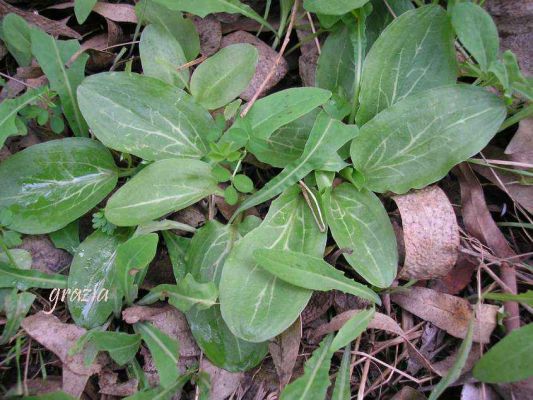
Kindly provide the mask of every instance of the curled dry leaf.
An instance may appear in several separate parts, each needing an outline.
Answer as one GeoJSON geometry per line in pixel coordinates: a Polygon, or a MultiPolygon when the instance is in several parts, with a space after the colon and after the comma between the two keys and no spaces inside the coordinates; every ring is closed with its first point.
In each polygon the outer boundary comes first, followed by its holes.
{"type": "Polygon", "coordinates": [[[202,358],[200,365],[200,370],[209,373],[211,386],[209,399],[215,400],[220,399],[226,399],[236,392],[240,385],[244,377],[244,373],[233,373],[217,367],[212,364],[205,358],[202,358]]]}
{"type": "Polygon", "coordinates": [[[448,274],[438,279],[431,282],[431,288],[441,292],[453,295],[457,294],[466,288],[471,281],[472,276],[479,263],[474,258],[459,252],[459,256],[455,266],[450,271],[448,274]]]}
{"type": "Polygon", "coordinates": [[[99,2],[94,6],[93,11],[108,19],[116,22],[120,22],[137,23],[137,19],[134,6],[127,4],[116,4],[104,2],[99,2]]]}
{"type": "Polygon", "coordinates": [[[209,15],[204,18],[194,16],[192,20],[200,37],[200,51],[203,56],[209,57],[219,50],[222,38],[222,30],[220,21],[212,15],[209,15]]]}
{"type": "Polygon", "coordinates": [[[32,255],[32,269],[35,269],[45,273],[56,273],[65,269],[72,262],[72,256],[67,252],[61,249],[57,249],[47,235],[37,235],[33,236],[28,236],[24,238],[22,243],[19,248],[26,250],[32,255]]]}
{"type": "Polygon", "coordinates": [[[21,324],[22,327],[30,337],[38,342],[52,352],[60,359],[63,364],[63,390],[75,397],[80,397],[90,376],[100,372],[103,365],[106,365],[108,360],[104,353],[98,356],[93,364],[86,366],[84,362],[84,352],[79,352],[72,356],[68,355],[69,350],[82,335],[86,333],[86,330],[73,324],[68,324],[61,322],[58,318],[53,315],[49,315],[41,312],[25,318],[21,324]]]}
{"type": "Polygon", "coordinates": [[[273,68],[275,68],[275,72],[270,79],[261,95],[262,96],[270,89],[276,85],[288,72],[288,64],[284,58],[276,67],[275,62],[279,54],[265,43],[250,33],[243,31],[239,31],[228,35],[222,39],[221,46],[223,48],[233,44],[242,43],[247,43],[256,47],[259,53],[259,60],[257,65],[255,74],[252,79],[249,85],[240,95],[241,98],[247,101],[251,100],[255,93],[260,87],[265,79],[273,68]]]}
{"type": "MultiPolygon", "coordinates": [[[[397,293],[391,296],[391,300],[406,310],[424,320],[429,321],[438,327],[444,330],[453,336],[464,339],[468,329],[469,322],[472,317],[472,307],[467,300],[454,296],[438,292],[434,290],[420,287],[414,287],[404,293],[397,293]]],[[[496,326],[496,318],[498,310],[497,306],[482,304],[476,311],[476,318],[474,328],[474,342],[489,343],[491,334],[496,326]]]]}
{"type": "Polygon", "coordinates": [[[273,360],[280,382],[280,389],[282,389],[289,383],[299,352],[300,342],[302,335],[302,323],[299,317],[289,328],[269,343],[269,350],[273,360]]]}
{"type": "Polygon", "coordinates": [[[431,186],[421,190],[414,191],[408,194],[393,197],[401,213],[405,247],[405,257],[404,266],[400,273],[400,278],[407,279],[428,280],[446,275],[456,263],[458,255],[459,239],[459,230],[455,213],[451,204],[444,191],[437,186],[431,186]]]}

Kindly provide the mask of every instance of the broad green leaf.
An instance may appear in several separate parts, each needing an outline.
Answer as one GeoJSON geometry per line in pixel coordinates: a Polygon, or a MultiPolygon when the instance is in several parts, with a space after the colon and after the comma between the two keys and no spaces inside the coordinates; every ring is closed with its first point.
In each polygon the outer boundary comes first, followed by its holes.
{"type": "Polygon", "coordinates": [[[96,347],[99,351],[107,351],[113,360],[119,365],[123,365],[131,361],[139,349],[141,342],[141,336],[138,334],[130,334],[119,332],[110,332],[96,331],[90,333],[90,340],[96,347]]]}
{"type": "Polygon", "coordinates": [[[20,290],[26,290],[30,288],[34,288],[51,289],[56,288],[61,289],[67,287],[67,277],[59,274],[49,274],[34,270],[27,270],[11,267],[6,264],[0,263],[0,288],[17,288],[20,290]]]}
{"type": "Polygon", "coordinates": [[[374,317],[375,312],[374,308],[373,308],[359,312],[349,319],[340,329],[335,336],[329,350],[333,353],[348,345],[364,332],[374,317]]]}
{"type": "Polygon", "coordinates": [[[323,291],[337,290],[357,296],[380,304],[380,299],[372,290],[346,277],[343,272],[330,265],[321,258],[294,251],[275,249],[257,249],[254,253],[254,258],[258,265],[270,273],[282,280],[295,286],[307,289],[323,291]]]}
{"type": "Polygon", "coordinates": [[[496,26],[490,15],[482,8],[476,4],[467,2],[454,5],[451,11],[451,21],[454,29],[457,34],[459,39],[466,49],[476,60],[483,71],[487,71],[489,66],[492,62],[497,60],[499,48],[499,38],[496,26]]]}
{"type": "Polygon", "coordinates": [[[396,275],[398,258],[395,235],[387,213],[379,199],[371,192],[364,189],[360,191],[351,184],[345,183],[338,186],[330,192],[326,191],[323,196],[323,201],[325,216],[333,237],[339,248],[349,250],[342,255],[355,270],[360,275],[371,284],[381,288],[389,287],[396,275]]]}
{"type": "Polygon", "coordinates": [[[367,49],[370,49],[381,33],[395,18],[390,10],[392,10],[395,16],[399,16],[404,13],[415,8],[410,0],[401,0],[389,1],[386,3],[382,0],[371,0],[369,2],[372,6],[372,11],[366,20],[366,29],[365,33],[367,44],[367,49]]]}
{"type": "Polygon", "coordinates": [[[265,26],[275,33],[275,29],[249,6],[240,2],[239,0],[195,0],[192,2],[189,0],[155,0],[156,2],[164,5],[172,10],[178,10],[197,15],[203,18],[209,14],[223,12],[233,14],[237,13],[254,20],[265,26]]]}
{"type": "Polygon", "coordinates": [[[162,27],[156,24],[150,24],[143,30],[140,41],[139,48],[143,71],[146,76],[154,77],[179,88],[188,87],[189,77],[189,72],[188,68],[177,69],[187,62],[185,55],[178,41],[162,27]]]}
{"type": "Polygon", "coordinates": [[[461,372],[465,365],[472,346],[474,326],[474,319],[472,319],[469,324],[466,335],[457,352],[456,360],[445,376],[443,378],[435,387],[431,393],[428,400],[438,400],[448,386],[454,383],[460,376],[461,372]]]}
{"type": "Polygon", "coordinates": [[[110,152],[98,142],[87,138],[67,138],[34,145],[11,156],[0,164],[0,180],[2,187],[0,194],[0,209],[4,208],[10,211],[13,217],[7,227],[21,233],[30,234],[39,234],[52,232],[62,228],[86,213],[99,203],[115,187],[118,178],[117,170],[110,152]]]}
{"type": "Polygon", "coordinates": [[[355,167],[365,177],[365,184],[368,189],[377,192],[391,191],[397,193],[404,193],[413,188],[421,188],[442,178],[455,165],[467,159],[482,150],[496,133],[506,115],[505,105],[498,97],[484,89],[478,87],[465,85],[455,85],[431,89],[405,99],[380,113],[371,121],[363,126],[351,145],[351,157],[355,167]]]}
{"type": "Polygon", "coordinates": [[[194,60],[200,51],[200,40],[194,24],[190,19],[184,17],[180,11],[172,10],[152,0],[141,0],[136,4],[135,8],[139,21],[158,25],[179,42],[188,61],[194,60]]]}
{"type": "Polygon", "coordinates": [[[181,236],[175,234],[169,231],[163,231],[162,233],[169,255],[173,269],[174,275],[176,281],[180,281],[185,276],[186,272],[185,255],[189,246],[191,239],[181,236]]]}
{"type": "Polygon", "coordinates": [[[181,391],[184,385],[189,381],[191,377],[191,373],[186,373],[186,374],[179,376],[176,381],[167,387],[162,386],[158,386],[152,389],[144,391],[140,391],[133,395],[123,398],[126,400],[170,400],[176,395],[181,394],[181,391]]]}
{"type": "Polygon", "coordinates": [[[17,125],[18,113],[27,106],[34,104],[43,98],[43,96],[49,89],[45,86],[37,89],[29,89],[23,94],[12,99],[5,99],[0,104],[0,146],[4,145],[6,139],[10,136],[19,134],[23,134],[17,125]]]}
{"type": "Polygon", "coordinates": [[[126,72],[96,74],[86,79],[78,89],[80,109],[96,137],[109,148],[132,154],[147,160],[157,160],[176,157],[200,158],[207,153],[206,137],[213,125],[213,120],[209,113],[201,107],[185,92],[157,79],[126,72]]]}
{"type": "MultiPolygon", "coordinates": [[[[221,368],[234,372],[249,370],[259,364],[268,352],[267,343],[253,343],[245,341],[233,335],[222,318],[219,305],[215,305],[207,310],[200,310],[195,307],[186,313],[187,319],[193,335],[197,343],[211,362],[221,368]]],[[[223,225],[212,219],[194,235],[186,255],[188,270],[198,282],[214,282],[218,287],[224,263],[235,242],[239,237],[233,225],[223,225]]]]}
{"type": "Polygon", "coordinates": [[[302,154],[296,161],[290,163],[283,171],[270,181],[260,190],[245,200],[240,206],[234,214],[234,217],[245,210],[268,200],[276,196],[303,178],[315,169],[319,169],[327,161],[331,159],[332,155],[338,151],[344,144],[357,135],[359,129],[354,125],[346,125],[328,116],[324,111],[318,115],[302,154]]]}
{"type": "Polygon", "coordinates": [[[310,298],[312,291],[294,286],[282,281],[273,275],[261,269],[254,260],[254,252],[258,249],[289,249],[318,257],[322,256],[325,244],[325,234],[319,231],[311,212],[297,186],[293,186],[285,191],[279,198],[273,201],[266,217],[260,226],[249,233],[235,244],[223,267],[219,290],[222,316],[230,329],[236,336],[251,342],[263,342],[276,336],[289,327],[298,317],[310,298]]]}
{"type": "Polygon", "coordinates": [[[21,322],[28,312],[36,297],[33,293],[17,293],[16,288],[4,299],[4,308],[7,321],[5,323],[2,333],[0,336],[0,346],[7,344],[13,335],[15,335],[19,328],[21,322]]]}
{"type": "Polygon", "coordinates": [[[32,261],[32,257],[30,253],[26,250],[20,249],[14,248],[16,249],[9,249],[9,256],[4,252],[0,252],[0,263],[12,267],[16,267],[20,269],[28,270],[31,269],[32,261]],[[11,261],[12,258],[14,260],[15,266],[11,261]]]}
{"type": "Polygon", "coordinates": [[[78,248],[71,265],[68,280],[68,287],[70,291],[68,298],[68,306],[70,313],[77,325],[90,329],[97,327],[103,324],[115,309],[116,305],[121,303],[122,296],[119,291],[115,276],[115,262],[119,245],[124,241],[124,237],[117,235],[108,235],[99,230],[94,232],[83,241],[78,248]],[[75,290],[80,295],[76,296],[75,290]]]}
{"type": "Polygon", "coordinates": [[[329,379],[329,371],[331,363],[332,353],[329,351],[333,336],[329,335],[322,341],[320,345],[313,353],[310,359],[308,359],[304,366],[304,374],[287,386],[281,393],[280,400],[325,400],[327,390],[331,383],[329,379]]]}
{"type": "Polygon", "coordinates": [[[304,0],[303,5],[305,9],[310,12],[328,15],[343,15],[353,10],[361,7],[366,4],[370,0],[337,0],[333,1],[329,0],[304,0]]]}
{"type": "Polygon", "coordinates": [[[372,46],[364,62],[359,100],[360,106],[357,116],[358,125],[361,126],[371,119],[382,110],[407,97],[423,90],[448,84],[455,83],[457,71],[455,53],[453,45],[454,36],[447,13],[438,5],[428,5],[402,14],[389,25],[372,46]]]}
{"type": "Polygon", "coordinates": [[[482,382],[495,383],[501,383],[514,382],[527,379],[533,375],[533,323],[531,323],[511,332],[492,347],[477,363],[474,367],[473,372],[474,377],[482,382]]]}
{"type": "Polygon", "coordinates": [[[331,400],[351,400],[351,384],[350,380],[351,374],[351,345],[347,345],[344,350],[343,355],[340,366],[337,372],[334,389],[332,395],[331,400]]]}
{"type": "Polygon", "coordinates": [[[155,162],[142,170],[116,192],[108,201],[105,211],[106,219],[118,226],[133,226],[152,220],[168,213],[183,209],[209,195],[220,192],[216,180],[212,175],[210,166],[206,163],[198,160],[188,159],[167,159],[155,162]]]}
{"type": "Polygon", "coordinates": [[[150,323],[139,322],[134,325],[135,331],[140,333],[144,342],[147,344],[158,372],[160,380],[160,385],[164,387],[169,387],[175,383],[180,374],[178,369],[179,349],[179,343],[174,339],[170,337],[150,323]]]}
{"type": "Polygon", "coordinates": [[[24,67],[29,66],[32,60],[31,41],[30,27],[29,26],[25,19],[14,13],[10,13],[5,16],[2,21],[2,39],[11,55],[15,58],[19,66],[24,67]]]}
{"type": "Polygon", "coordinates": [[[68,225],[61,229],[50,233],[49,236],[53,243],[56,248],[64,249],[65,250],[72,254],[74,254],[76,250],[80,243],[79,232],[79,221],[76,220],[68,224],[68,225]]]}
{"type": "Polygon", "coordinates": [[[84,23],[91,12],[93,8],[96,4],[98,0],[74,0],[74,11],[77,21],[80,25],[84,23]]]}
{"type": "Polygon", "coordinates": [[[138,287],[135,283],[135,278],[138,273],[146,268],[156,255],[157,247],[159,236],[154,233],[133,237],[118,247],[117,252],[114,270],[116,277],[116,281],[126,299],[126,304],[132,304],[137,296],[138,287]]]}
{"type": "Polygon", "coordinates": [[[259,56],[256,48],[249,44],[242,43],[231,45],[222,49],[199,65],[194,72],[191,78],[191,93],[198,103],[210,110],[219,108],[229,103],[245,90],[254,75],[259,56]]]}
{"type": "Polygon", "coordinates": [[[514,301],[522,303],[533,306],[533,290],[529,290],[526,292],[518,294],[500,293],[488,293],[482,296],[486,299],[501,301],[514,301]]]}
{"type": "Polygon", "coordinates": [[[80,44],[75,40],[63,41],[56,40],[51,36],[44,32],[36,28],[32,28],[31,32],[32,52],[37,60],[41,68],[50,82],[50,88],[59,95],[63,112],[75,136],[88,136],[88,128],[78,106],[77,89],[84,78],[85,74],[85,65],[89,57],[88,53],[79,55],[68,69],[65,65],[80,48],[80,44]]]}

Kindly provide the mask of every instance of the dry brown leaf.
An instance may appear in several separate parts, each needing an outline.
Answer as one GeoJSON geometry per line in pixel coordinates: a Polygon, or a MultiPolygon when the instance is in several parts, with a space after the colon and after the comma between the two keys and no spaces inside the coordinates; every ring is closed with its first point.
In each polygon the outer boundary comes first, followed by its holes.
{"type": "Polygon", "coordinates": [[[408,386],[404,386],[401,391],[395,394],[390,400],[426,400],[426,397],[424,395],[413,388],[408,386]]]}
{"type": "Polygon", "coordinates": [[[102,2],[97,2],[93,9],[93,11],[99,14],[107,19],[117,22],[137,23],[137,17],[135,11],[135,7],[131,5],[127,4],[118,4],[102,2]]]}
{"type": "Polygon", "coordinates": [[[299,352],[300,342],[302,335],[302,323],[299,317],[290,327],[272,341],[269,344],[269,350],[273,360],[280,382],[280,390],[284,388],[290,381],[299,352]]]}
{"type": "Polygon", "coordinates": [[[192,19],[200,38],[201,56],[211,56],[219,50],[222,38],[222,30],[220,21],[212,15],[209,15],[204,18],[202,18],[195,16],[192,19]]]}
{"type": "Polygon", "coordinates": [[[122,317],[125,322],[129,324],[134,324],[138,322],[145,321],[149,321],[157,315],[166,312],[168,307],[159,307],[137,306],[133,306],[127,308],[122,311],[122,317]]]}
{"type": "Polygon", "coordinates": [[[102,353],[97,357],[94,363],[89,366],[84,365],[84,352],[79,352],[72,356],[68,356],[68,351],[74,344],[86,331],[86,330],[73,324],[67,324],[60,321],[56,316],[46,314],[42,311],[26,318],[21,323],[22,327],[30,337],[38,342],[52,352],[60,359],[63,364],[63,390],[75,397],[79,397],[82,393],[85,387],[87,381],[91,375],[99,373],[104,365],[108,363],[108,358],[102,353]]]}
{"type": "Polygon", "coordinates": [[[333,299],[334,295],[333,292],[323,292],[315,291],[307,305],[301,314],[302,324],[304,327],[308,325],[312,322],[316,320],[326,313],[333,303],[333,299]]]}
{"type": "Polygon", "coordinates": [[[521,121],[520,121],[518,129],[509,143],[505,150],[505,154],[509,155],[513,161],[525,163],[531,163],[533,159],[533,118],[527,118],[521,121]]]}
{"type": "Polygon", "coordinates": [[[100,394],[122,397],[131,396],[137,392],[138,383],[138,379],[130,379],[125,382],[117,382],[118,378],[118,374],[111,371],[104,370],[100,373],[98,382],[100,390],[99,391],[100,394]]]}
{"type": "Polygon", "coordinates": [[[499,394],[506,400],[533,400],[533,377],[532,377],[522,381],[507,384],[503,384],[497,385],[495,387],[499,394]]]}
{"type": "Polygon", "coordinates": [[[442,189],[435,185],[403,195],[393,197],[401,214],[405,248],[405,257],[404,266],[399,275],[402,279],[428,280],[446,275],[456,263],[458,255],[459,239],[459,230],[455,213],[448,198],[442,189]]]}
{"type": "Polygon", "coordinates": [[[456,264],[447,275],[431,282],[431,288],[440,292],[454,295],[457,294],[466,288],[471,281],[472,276],[479,264],[476,260],[462,253],[460,253],[456,264]]]}
{"type": "Polygon", "coordinates": [[[14,13],[22,17],[30,24],[38,27],[55,37],[62,36],[78,39],[83,38],[79,33],[68,27],[64,21],[57,21],[49,19],[33,12],[21,10],[8,4],[5,0],[0,0],[0,18],[10,13],[14,13]]]}
{"type": "MultiPolygon", "coordinates": [[[[391,296],[391,300],[403,308],[422,319],[430,322],[454,336],[460,338],[465,338],[469,323],[473,315],[472,307],[467,300],[454,296],[438,292],[431,289],[420,287],[413,287],[404,293],[396,293],[391,296]]],[[[474,342],[489,343],[491,334],[496,326],[496,318],[498,310],[497,306],[482,304],[478,310],[476,306],[476,318],[474,326],[474,342]]]]}
{"type": "Polygon", "coordinates": [[[35,269],[45,273],[56,273],[65,269],[72,262],[72,255],[61,249],[57,249],[47,235],[31,235],[24,238],[22,243],[19,248],[26,250],[32,255],[32,269],[35,269]]]}
{"type": "Polygon", "coordinates": [[[244,373],[233,373],[217,367],[212,364],[205,358],[202,358],[200,365],[200,370],[207,372],[210,376],[211,389],[209,399],[214,400],[226,399],[236,392],[240,385],[244,377],[244,373]]]}
{"type": "Polygon", "coordinates": [[[312,87],[315,86],[315,78],[319,53],[316,41],[314,40],[308,40],[309,36],[313,35],[312,29],[306,13],[300,10],[298,17],[298,23],[297,25],[299,29],[296,29],[297,36],[300,43],[304,43],[300,47],[301,54],[299,58],[299,73],[302,80],[303,86],[308,86],[312,87]]]}
{"type": "Polygon", "coordinates": [[[265,43],[250,33],[243,31],[239,31],[228,35],[223,38],[221,44],[221,49],[233,44],[242,43],[248,43],[254,45],[257,49],[259,53],[259,60],[257,65],[255,74],[252,79],[249,85],[240,95],[241,98],[247,101],[251,100],[254,95],[274,67],[275,72],[269,80],[260,96],[264,96],[266,92],[276,85],[288,72],[288,65],[284,57],[276,67],[275,62],[279,54],[265,43]]]}
{"type": "MultiPolygon", "coordinates": [[[[445,376],[454,365],[457,357],[458,348],[456,348],[455,351],[443,360],[438,362],[433,363],[433,369],[441,376],[445,376]]],[[[463,375],[471,370],[479,359],[481,356],[480,346],[474,345],[471,349],[464,366],[461,371],[461,375],[463,375]]]]}

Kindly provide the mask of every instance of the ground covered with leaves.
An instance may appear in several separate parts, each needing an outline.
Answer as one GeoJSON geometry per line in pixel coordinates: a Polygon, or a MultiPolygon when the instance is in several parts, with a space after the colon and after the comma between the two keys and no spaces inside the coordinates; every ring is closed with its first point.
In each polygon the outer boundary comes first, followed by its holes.
{"type": "Polygon", "coordinates": [[[305,400],[394,399],[533,399],[532,265],[533,151],[532,12],[529,1],[329,0],[183,0],[96,1],[0,0],[0,394],[1,398],[68,399],[72,398],[305,400]]]}

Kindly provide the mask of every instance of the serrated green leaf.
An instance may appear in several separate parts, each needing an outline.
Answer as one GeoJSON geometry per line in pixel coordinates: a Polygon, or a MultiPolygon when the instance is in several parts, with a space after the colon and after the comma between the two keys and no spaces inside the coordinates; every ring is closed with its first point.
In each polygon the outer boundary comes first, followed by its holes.
{"type": "Polygon", "coordinates": [[[89,15],[96,4],[98,0],[74,0],[74,11],[78,24],[83,24],[86,20],[89,15]]]}
{"type": "Polygon", "coordinates": [[[142,170],[123,186],[109,199],[105,209],[106,219],[118,226],[134,226],[152,220],[168,213],[180,210],[194,203],[211,194],[220,193],[216,180],[212,175],[210,166],[206,163],[198,160],[188,159],[168,159],[155,162],[142,170]]]}
{"type": "Polygon", "coordinates": [[[406,98],[380,113],[361,128],[360,133],[351,143],[351,158],[355,167],[365,177],[367,189],[377,192],[391,191],[397,193],[404,193],[413,188],[421,188],[442,178],[455,165],[467,159],[482,150],[496,133],[506,115],[505,105],[497,96],[479,87],[463,85],[453,85],[428,90],[406,98]]]}
{"type": "Polygon", "coordinates": [[[351,184],[345,183],[338,186],[330,192],[326,191],[323,196],[325,216],[333,237],[339,248],[348,250],[343,255],[356,272],[373,285],[380,287],[389,287],[396,275],[398,256],[395,235],[386,211],[378,198],[371,192],[364,189],[360,191],[351,184]]]}
{"type": "MultiPolygon", "coordinates": [[[[2,335],[0,335],[0,346],[7,344],[13,335],[15,335],[19,328],[21,322],[28,312],[36,297],[33,293],[17,293],[16,288],[4,299],[4,308],[7,321],[6,322],[3,328],[2,335]]],[[[0,269],[0,274],[2,273],[0,269]]]]}
{"type": "Polygon", "coordinates": [[[78,89],[80,109],[96,137],[107,146],[113,149],[135,155],[146,160],[158,160],[179,157],[200,158],[207,153],[207,135],[213,124],[213,120],[209,113],[201,107],[185,92],[157,79],[126,72],[96,74],[85,79],[78,89]]]}
{"type": "Polygon", "coordinates": [[[440,6],[434,5],[428,5],[407,12],[401,15],[392,22],[378,38],[370,50],[364,62],[359,100],[360,106],[357,116],[357,123],[361,126],[371,119],[382,110],[409,96],[416,94],[423,90],[456,82],[457,69],[455,52],[453,44],[454,36],[448,16],[440,6]]]}
{"type": "Polygon", "coordinates": [[[31,41],[30,27],[29,26],[25,19],[14,13],[9,13],[2,19],[2,39],[11,55],[15,58],[19,66],[24,67],[29,66],[32,60],[31,41]]]}
{"type": "Polygon", "coordinates": [[[120,332],[101,332],[96,331],[90,333],[90,340],[96,347],[99,351],[107,351],[113,360],[119,365],[123,365],[131,361],[139,349],[141,342],[141,337],[138,333],[134,335],[120,332]]]}
{"type": "Polygon", "coordinates": [[[198,103],[210,110],[222,107],[234,100],[237,96],[245,90],[255,73],[255,70],[259,55],[257,50],[253,45],[242,43],[228,46],[222,49],[199,65],[194,72],[191,78],[191,93],[198,103]]]}
{"type": "Polygon", "coordinates": [[[304,0],[303,6],[306,10],[310,12],[328,15],[343,15],[353,10],[361,7],[366,4],[370,0],[337,0],[333,1],[329,0],[304,0]]]}
{"type": "Polygon", "coordinates": [[[340,329],[335,336],[331,344],[330,349],[333,353],[348,345],[364,332],[374,317],[375,311],[373,307],[371,309],[360,311],[348,320],[340,329]]]}
{"type": "Polygon", "coordinates": [[[258,265],[270,273],[282,280],[295,286],[307,289],[323,291],[337,290],[354,295],[380,304],[380,298],[370,289],[345,276],[341,271],[336,269],[321,258],[312,256],[299,252],[277,249],[257,249],[254,253],[254,258],[258,265]]]}
{"type": "Polygon", "coordinates": [[[56,231],[83,215],[99,203],[115,187],[118,178],[117,170],[110,152],[98,142],[85,138],[68,138],[37,144],[13,155],[0,164],[0,180],[2,187],[0,194],[0,208],[7,208],[14,217],[7,227],[19,232],[29,234],[40,234],[56,231]]]}

